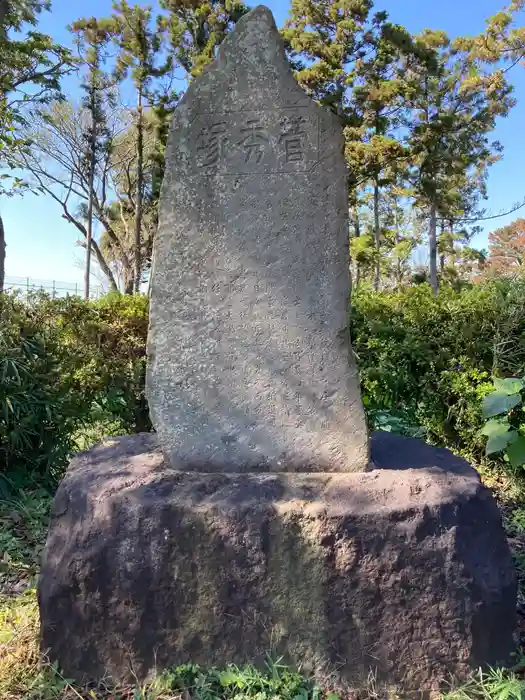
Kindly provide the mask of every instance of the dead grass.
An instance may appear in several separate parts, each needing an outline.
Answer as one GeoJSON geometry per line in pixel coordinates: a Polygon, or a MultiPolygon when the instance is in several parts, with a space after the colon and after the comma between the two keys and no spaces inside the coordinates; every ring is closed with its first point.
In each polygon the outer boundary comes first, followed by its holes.
{"type": "Polygon", "coordinates": [[[52,668],[39,664],[37,640],[39,622],[35,591],[29,590],[22,595],[12,598],[4,599],[0,605],[0,699],[5,700],[22,700],[67,697],[59,694],[59,683],[55,682],[52,668]]]}
{"type": "Polygon", "coordinates": [[[62,676],[58,669],[52,665],[40,660],[38,650],[38,640],[39,620],[35,589],[29,589],[22,595],[10,599],[5,598],[0,603],[0,700],[181,700],[182,693],[170,691],[168,687],[162,687],[161,679],[151,684],[143,686],[117,687],[101,683],[98,687],[80,687],[62,676]]]}

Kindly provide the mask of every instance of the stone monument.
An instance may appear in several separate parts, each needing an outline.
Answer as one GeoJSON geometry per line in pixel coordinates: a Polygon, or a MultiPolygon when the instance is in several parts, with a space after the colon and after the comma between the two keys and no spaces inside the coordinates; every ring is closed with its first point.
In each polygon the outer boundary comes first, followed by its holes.
{"type": "Polygon", "coordinates": [[[294,82],[270,10],[258,6],[240,21],[207,71],[193,82],[175,115],[168,151],[158,234],[155,244],[149,340],[148,395],[156,433],[114,438],[74,458],[55,498],[39,583],[42,649],[69,679],[142,679],[167,666],[190,662],[210,665],[264,661],[269,653],[315,676],[320,683],[359,684],[370,674],[413,690],[433,689],[452,674],[461,677],[479,665],[505,662],[512,651],[517,581],[496,504],[468,463],[417,440],[377,432],[371,439],[372,470],[356,372],[350,350],[346,319],[348,290],[346,180],[341,129],[336,118],[313,103],[294,82]]]}
{"type": "Polygon", "coordinates": [[[175,115],[168,148],[159,227],[155,242],[150,311],[148,399],[152,421],[167,457],[176,468],[204,471],[336,471],[366,471],[368,464],[368,438],[356,371],[349,349],[347,322],[349,292],[348,249],[348,189],[342,129],[338,118],[313,102],[295,82],[271,13],[261,5],[238,24],[235,33],[226,38],[214,66],[191,84],[175,115]]]}

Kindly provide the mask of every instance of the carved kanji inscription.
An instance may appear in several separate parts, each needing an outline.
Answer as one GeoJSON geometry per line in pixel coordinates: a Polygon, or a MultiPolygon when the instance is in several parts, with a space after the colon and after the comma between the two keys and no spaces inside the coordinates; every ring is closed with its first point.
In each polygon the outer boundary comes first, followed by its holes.
{"type": "Polygon", "coordinates": [[[196,131],[196,150],[194,156],[194,165],[197,170],[207,170],[211,173],[224,174],[298,172],[305,172],[311,169],[318,160],[318,130],[317,117],[306,108],[296,107],[282,110],[263,110],[259,112],[236,112],[221,114],[204,114],[198,116],[192,126],[196,131]]]}

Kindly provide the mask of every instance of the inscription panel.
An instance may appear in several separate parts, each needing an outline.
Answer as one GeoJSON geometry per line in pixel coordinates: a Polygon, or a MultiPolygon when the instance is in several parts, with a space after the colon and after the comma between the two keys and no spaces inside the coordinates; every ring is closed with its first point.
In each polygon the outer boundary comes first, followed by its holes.
{"type": "Polygon", "coordinates": [[[216,174],[246,174],[290,172],[307,172],[315,165],[319,158],[318,116],[308,108],[295,107],[287,109],[264,110],[253,112],[213,113],[198,115],[192,124],[192,131],[196,141],[192,155],[192,168],[193,172],[216,174]]]}

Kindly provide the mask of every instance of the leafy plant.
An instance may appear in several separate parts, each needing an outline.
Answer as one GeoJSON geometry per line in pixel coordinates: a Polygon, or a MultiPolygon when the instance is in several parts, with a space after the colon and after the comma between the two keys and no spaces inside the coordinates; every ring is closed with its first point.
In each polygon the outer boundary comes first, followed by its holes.
{"type": "Polygon", "coordinates": [[[411,424],[405,415],[397,413],[392,410],[378,410],[370,409],[368,415],[373,429],[380,431],[391,432],[397,434],[405,435],[413,437],[424,437],[426,433],[426,428],[411,424]]]}
{"type": "Polygon", "coordinates": [[[51,501],[50,494],[41,488],[30,492],[21,491],[13,498],[0,501],[0,573],[2,569],[2,564],[9,564],[10,566],[28,570],[35,574],[47,531],[51,501]]]}
{"type": "Polygon", "coordinates": [[[15,479],[32,472],[43,478],[53,475],[55,468],[66,460],[69,452],[68,429],[77,414],[77,407],[60,382],[59,359],[53,341],[37,330],[25,328],[20,330],[18,338],[1,337],[0,342],[0,463],[6,473],[11,473],[15,479]]]}
{"type": "Polygon", "coordinates": [[[523,404],[523,392],[525,388],[525,380],[517,378],[510,378],[504,379],[494,378],[494,390],[484,398],[482,408],[484,418],[488,419],[482,429],[481,434],[487,437],[486,452],[487,457],[496,453],[504,453],[505,459],[515,468],[523,467],[525,463],[525,435],[523,434],[525,427],[523,404]]]}
{"type": "Polygon", "coordinates": [[[510,529],[517,534],[522,536],[525,535],[525,508],[521,507],[516,507],[513,511],[509,518],[508,527],[505,529],[510,529]]]}
{"type": "MultiPolygon", "coordinates": [[[[194,664],[186,664],[166,672],[154,681],[151,689],[155,691],[177,691],[196,700],[258,700],[272,700],[278,697],[282,700],[321,700],[321,691],[314,683],[288,668],[279,661],[268,660],[266,673],[250,665],[241,667],[231,664],[224,669],[211,668],[207,669],[194,664]]],[[[331,700],[339,700],[335,694],[330,693],[331,700]]]]}

